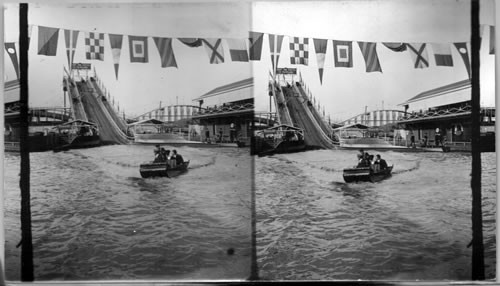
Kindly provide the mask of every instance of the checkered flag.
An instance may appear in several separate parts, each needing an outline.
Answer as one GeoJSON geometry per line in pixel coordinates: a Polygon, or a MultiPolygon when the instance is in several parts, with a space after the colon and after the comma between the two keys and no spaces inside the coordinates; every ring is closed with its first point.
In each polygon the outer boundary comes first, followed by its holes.
{"type": "Polygon", "coordinates": [[[290,60],[291,64],[295,64],[296,65],[300,64],[304,65],[308,65],[309,48],[308,47],[309,38],[293,37],[289,37],[290,45],[290,60]]]}
{"type": "Polygon", "coordinates": [[[86,32],[85,42],[86,48],[86,59],[90,60],[92,59],[104,61],[104,34],[100,33],[86,32]]]}

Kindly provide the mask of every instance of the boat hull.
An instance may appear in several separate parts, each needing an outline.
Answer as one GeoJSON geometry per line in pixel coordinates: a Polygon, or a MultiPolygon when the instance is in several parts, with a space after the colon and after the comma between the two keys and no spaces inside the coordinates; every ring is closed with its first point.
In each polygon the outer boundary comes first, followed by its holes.
{"type": "Polygon", "coordinates": [[[175,177],[187,171],[189,165],[189,161],[186,161],[180,165],[179,165],[174,168],[170,168],[167,164],[167,162],[155,163],[146,163],[140,165],[140,171],[141,177],[145,178],[156,177],[175,177]]]}
{"type": "Polygon", "coordinates": [[[378,182],[390,177],[392,172],[393,166],[387,168],[378,172],[374,172],[370,167],[349,168],[343,169],[343,178],[346,183],[357,182],[378,182]]]}

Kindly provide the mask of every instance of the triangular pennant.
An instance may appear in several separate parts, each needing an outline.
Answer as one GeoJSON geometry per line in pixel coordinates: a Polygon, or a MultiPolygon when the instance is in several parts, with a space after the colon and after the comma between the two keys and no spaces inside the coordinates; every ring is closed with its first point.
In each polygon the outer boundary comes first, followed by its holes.
{"type": "Polygon", "coordinates": [[[119,65],[121,53],[123,39],[123,35],[115,34],[108,34],[111,48],[115,72],[116,79],[118,80],[118,75],[119,65]]]}
{"type": "Polygon", "coordinates": [[[148,44],[147,37],[145,36],[130,36],[129,34],[128,39],[129,37],[129,42],[130,62],[148,63],[148,44]]]}
{"type": "Polygon", "coordinates": [[[18,58],[16,50],[16,47],[14,42],[6,42],[5,45],[5,49],[9,55],[10,57],[16,73],[17,79],[20,79],[19,70],[18,58]]]}
{"type": "Polygon", "coordinates": [[[283,35],[279,35],[269,34],[269,40],[271,56],[273,70],[274,75],[279,61],[279,57],[281,49],[283,39],[283,35]]]}
{"type": "Polygon", "coordinates": [[[263,33],[255,32],[250,32],[249,41],[250,41],[249,54],[249,60],[259,60],[261,59],[261,55],[263,43],[263,33]]]}
{"type": "MultiPolygon", "coordinates": [[[[328,40],[324,39],[313,39],[316,55],[317,60],[320,79],[320,83],[322,84],[323,73],[327,47],[328,40]]],[[[300,82],[302,82],[302,77],[300,73],[299,72],[300,82]]]]}
{"type": "Polygon", "coordinates": [[[432,43],[431,45],[433,50],[436,63],[437,66],[453,66],[453,61],[451,49],[450,44],[438,43],[432,43]]]}
{"type": "Polygon", "coordinates": [[[223,63],[224,61],[224,56],[222,44],[222,40],[220,39],[202,39],[202,41],[206,49],[208,56],[209,56],[210,64],[216,64],[223,63]]]}
{"type": "Polygon", "coordinates": [[[69,30],[65,29],[64,31],[65,39],[66,50],[68,62],[68,66],[70,71],[72,70],[72,65],[74,57],[79,31],[75,30],[69,30]]]}
{"type": "Polygon", "coordinates": [[[358,44],[365,60],[366,68],[366,72],[382,72],[382,70],[379,61],[376,49],[376,43],[370,42],[358,42],[358,44]]]}
{"type": "Polygon", "coordinates": [[[99,60],[103,61],[104,59],[104,34],[102,33],[90,32],[86,32],[85,35],[86,55],[86,59],[90,60],[94,59],[95,60],[99,60]]]}
{"type": "Polygon", "coordinates": [[[231,58],[232,61],[248,62],[249,60],[248,52],[245,39],[226,39],[226,41],[228,45],[231,58]]]}
{"type": "Polygon", "coordinates": [[[289,37],[290,57],[290,63],[296,65],[300,64],[303,65],[308,65],[309,49],[309,44],[308,38],[298,37],[289,37]]]}
{"type": "Polygon", "coordinates": [[[334,59],[335,67],[344,67],[349,68],[353,67],[352,46],[352,42],[350,41],[343,41],[333,40],[334,59]]]}
{"type": "Polygon", "coordinates": [[[162,68],[169,67],[177,67],[177,65],[173,49],[172,48],[172,39],[170,38],[166,38],[154,37],[153,39],[156,45],[160,55],[161,61],[161,66],[162,68]]]}
{"type": "Polygon", "coordinates": [[[400,43],[384,42],[386,43],[381,43],[389,49],[395,52],[399,52],[406,51],[407,49],[407,47],[405,43],[400,43]]]}
{"type": "Polygon", "coordinates": [[[55,28],[40,26],[38,26],[38,55],[55,56],[57,51],[58,37],[59,28],[55,28]]]}
{"type": "Polygon", "coordinates": [[[189,47],[200,47],[202,44],[202,39],[198,38],[178,38],[179,41],[189,47]]]}
{"type": "Polygon", "coordinates": [[[471,78],[471,70],[470,63],[469,54],[466,42],[460,42],[458,43],[454,43],[455,46],[462,58],[468,74],[469,78],[471,78]]]}

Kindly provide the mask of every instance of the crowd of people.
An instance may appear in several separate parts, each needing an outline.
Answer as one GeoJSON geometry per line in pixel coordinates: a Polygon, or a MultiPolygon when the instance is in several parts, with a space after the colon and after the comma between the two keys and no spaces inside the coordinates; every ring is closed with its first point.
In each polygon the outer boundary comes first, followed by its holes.
{"type": "Polygon", "coordinates": [[[176,166],[184,163],[184,159],[183,159],[182,155],[178,154],[176,149],[174,149],[171,154],[170,150],[166,150],[158,144],[156,146],[155,144],[154,155],[154,159],[153,163],[161,163],[166,162],[171,168],[175,168],[176,166]]]}
{"type": "Polygon", "coordinates": [[[368,153],[361,149],[360,148],[358,155],[357,154],[358,159],[358,163],[357,167],[368,167],[372,168],[375,172],[386,169],[388,167],[387,162],[383,159],[382,159],[380,153],[375,156],[368,153]]]}

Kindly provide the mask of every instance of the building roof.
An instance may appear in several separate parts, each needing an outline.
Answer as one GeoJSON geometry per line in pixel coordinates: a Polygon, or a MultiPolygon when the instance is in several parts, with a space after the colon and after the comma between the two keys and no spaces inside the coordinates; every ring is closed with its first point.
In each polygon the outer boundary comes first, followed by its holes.
{"type": "Polygon", "coordinates": [[[127,125],[131,126],[149,124],[159,125],[160,124],[164,124],[164,122],[153,118],[151,119],[146,119],[129,124],[127,125]]]}
{"type": "Polygon", "coordinates": [[[418,101],[431,98],[438,97],[444,95],[471,88],[471,84],[470,79],[460,81],[433,89],[423,92],[411,98],[405,102],[398,105],[400,106],[405,105],[409,103],[418,101]]]}
{"type": "Polygon", "coordinates": [[[8,81],[4,83],[4,104],[7,104],[19,101],[20,99],[20,84],[19,80],[15,79],[17,80],[8,81]]]}
{"type": "Polygon", "coordinates": [[[253,77],[246,79],[235,82],[225,85],[216,88],[193,100],[193,101],[197,101],[205,98],[215,96],[221,94],[230,92],[246,88],[253,87],[253,83],[254,81],[253,77]]]}
{"type": "Polygon", "coordinates": [[[357,130],[362,129],[366,129],[370,128],[366,125],[361,124],[357,123],[359,124],[353,124],[347,125],[340,127],[334,129],[334,131],[337,131],[351,129],[357,130]]]}

